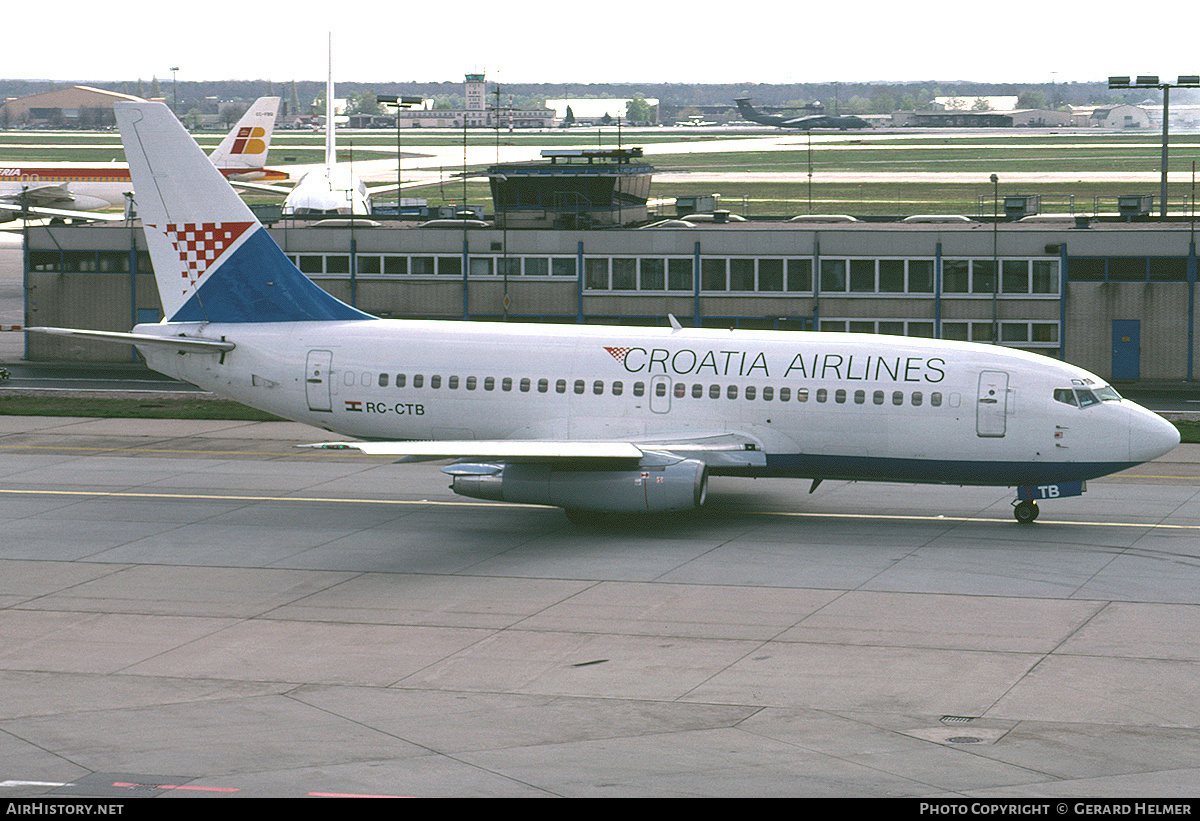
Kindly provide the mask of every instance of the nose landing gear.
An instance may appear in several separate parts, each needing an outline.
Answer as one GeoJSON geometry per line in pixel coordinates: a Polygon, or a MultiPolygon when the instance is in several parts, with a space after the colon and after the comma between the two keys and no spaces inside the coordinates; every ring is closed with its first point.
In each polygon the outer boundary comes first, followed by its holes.
{"type": "Polygon", "coordinates": [[[1013,503],[1015,520],[1021,524],[1029,524],[1036,520],[1040,512],[1037,502],[1032,500],[1015,500],[1013,503]]]}

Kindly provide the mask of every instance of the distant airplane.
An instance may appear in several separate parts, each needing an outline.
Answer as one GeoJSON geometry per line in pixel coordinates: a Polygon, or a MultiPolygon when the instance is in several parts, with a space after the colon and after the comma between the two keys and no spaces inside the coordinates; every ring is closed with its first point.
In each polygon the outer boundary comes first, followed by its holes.
{"type": "Polygon", "coordinates": [[[764,114],[757,111],[751,106],[749,97],[741,97],[734,100],[743,119],[753,122],[785,128],[794,128],[808,130],[817,128],[826,129],[858,129],[871,127],[867,121],[859,117],[851,115],[843,116],[830,116],[822,114],[811,114],[793,117],[789,116],[764,114]]]}
{"type": "Polygon", "coordinates": [[[165,315],[162,323],[137,325],[130,333],[34,327],[29,331],[135,345],[153,369],[274,414],[360,439],[316,445],[412,459],[455,459],[445,468],[455,492],[470,497],[563,507],[575,522],[602,515],[689,510],[705,504],[709,476],[795,477],[850,480],[1018,487],[1017,521],[1033,522],[1038,501],[1081,494],[1086,481],[1160,457],[1180,443],[1177,428],[1080,368],[1044,356],[992,345],[867,334],[782,332],[671,328],[377,319],[337,300],[297,270],[162,103],[115,104],[165,315]]]}
{"type": "MultiPolygon", "coordinates": [[[[91,212],[125,206],[125,193],[133,190],[128,165],[114,162],[106,165],[61,164],[34,166],[0,166],[0,221],[16,219],[23,213],[35,217],[104,219],[121,220],[124,214],[103,216],[91,212]]],[[[280,102],[280,97],[262,97],[255,101],[210,156],[211,161],[230,181],[283,181],[289,179],[286,173],[265,167],[280,102]]]]}
{"type": "MultiPolygon", "coordinates": [[[[283,206],[283,215],[367,215],[371,213],[370,192],[364,182],[354,173],[351,164],[338,164],[336,150],[336,131],[334,117],[334,97],[332,33],[329,37],[328,74],[326,93],[326,148],[324,165],[306,172],[286,195],[283,206]]],[[[264,186],[255,186],[262,191],[264,186]]]]}

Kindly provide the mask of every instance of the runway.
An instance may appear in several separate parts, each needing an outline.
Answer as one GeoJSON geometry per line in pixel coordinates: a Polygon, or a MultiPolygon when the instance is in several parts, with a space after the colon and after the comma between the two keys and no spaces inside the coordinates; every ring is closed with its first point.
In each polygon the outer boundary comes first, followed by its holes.
{"type": "Polygon", "coordinates": [[[1195,796],[1200,769],[1200,454],[1193,445],[1051,506],[1028,528],[1013,523],[1006,490],[825,483],[810,497],[803,482],[714,479],[708,509],[695,515],[639,518],[578,530],[556,510],[476,502],[451,495],[437,463],[398,465],[370,457],[294,448],[329,434],[294,424],[0,417],[0,683],[0,796],[774,796],[1195,796]]]}

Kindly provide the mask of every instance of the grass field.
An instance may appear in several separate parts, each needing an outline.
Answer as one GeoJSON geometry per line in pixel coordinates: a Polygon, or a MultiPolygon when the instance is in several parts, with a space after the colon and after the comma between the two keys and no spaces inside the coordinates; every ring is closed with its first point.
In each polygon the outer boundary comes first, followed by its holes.
{"type": "MultiPolygon", "coordinates": [[[[1001,176],[1000,194],[1040,194],[1043,212],[1082,213],[1113,211],[1118,195],[1157,194],[1161,139],[1157,133],[1116,133],[1093,130],[1057,131],[817,132],[812,141],[812,182],[808,184],[809,156],[807,136],[799,132],[732,130],[625,129],[620,136],[622,144],[648,147],[647,161],[661,172],[790,174],[791,182],[724,180],[717,186],[710,182],[656,182],[651,195],[656,198],[721,193],[724,207],[747,216],[785,216],[803,213],[848,213],[862,215],[991,212],[993,189],[988,179],[993,172],[1001,176]],[[747,153],[740,142],[731,142],[729,151],[653,153],[657,144],[730,142],[765,136],[785,139],[791,146],[747,153]],[[1114,172],[1152,175],[1154,182],[1096,182],[1086,176],[1114,172]],[[889,181],[842,182],[821,178],[831,173],[875,175],[886,171],[889,181]],[[955,179],[937,182],[903,180],[904,173],[956,174],[955,179]],[[1004,184],[1005,176],[1057,174],[1056,180],[1004,184]],[[1062,175],[1079,174],[1079,180],[1061,179],[1062,175]],[[978,182],[964,182],[961,176],[978,177],[978,182]]],[[[121,158],[119,135],[113,132],[44,132],[0,132],[0,164],[67,161],[105,162],[121,158]]],[[[612,147],[618,143],[617,129],[609,128],[502,133],[478,130],[466,134],[469,146],[513,145],[534,147],[591,146],[612,147]]],[[[1169,202],[1174,213],[1186,213],[1192,196],[1191,167],[1200,156],[1200,134],[1185,133],[1172,136],[1169,202]]],[[[322,133],[279,131],[272,146],[272,166],[318,163],[324,158],[322,133]]],[[[338,136],[341,160],[394,157],[395,131],[344,132],[338,136]]],[[[462,145],[462,131],[409,129],[402,134],[405,153],[462,145]]],[[[462,202],[462,182],[447,177],[440,183],[405,191],[409,196],[424,196],[434,205],[462,202]]],[[[467,184],[467,202],[491,204],[487,184],[476,180],[467,184]]],[[[195,135],[206,151],[216,145],[224,133],[210,132],[195,135]]]]}

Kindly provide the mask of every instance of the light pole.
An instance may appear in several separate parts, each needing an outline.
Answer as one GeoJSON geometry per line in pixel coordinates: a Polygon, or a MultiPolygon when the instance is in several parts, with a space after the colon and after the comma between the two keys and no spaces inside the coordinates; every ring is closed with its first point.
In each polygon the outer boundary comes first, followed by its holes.
{"type": "Polygon", "coordinates": [[[402,181],[401,162],[401,110],[423,103],[423,98],[416,96],[382,95],[376,95],[377,103],[395,106],[396,110],[397,164],[397,218],[400,218],[402,211],[402,200],[401,185],[402,181]]]}
{"type": "Polygon", "coordinates": [[[1180,75],[1176,83],[1160,82],[1158,75],[1138,75],[1132,82],[1130,76],[1109,76],[1108,81],[1109,89],[1124,89],[1157,88],[1161,90],[1163,97],[1162,120],[1162,134],[1160,180],[1160,214],[1164,219],[1167,215],[1168,172],[1169,120],[1169,92],[1171,87],[1184,88],[1200,88],[1200,75],[1180,75]]]}
{"type": "Polygon", "coordinates": [[[999,344],[1000,340],[998,316],[998,297],[1000,278],[1000,273],[998,261],[998,185],[999,177],[994,173],[989,176],[993,186],[993,287],[992,304],[993,344],[999,344]]]}
{"type": "Polygon", "coordinates": [[[176,74],[179,70],[179,66],[173,66],[169,68],[172,73],[173,93],[173,110],[177,118],[179,117],[178,112],[178,90],[176,74]]]}

